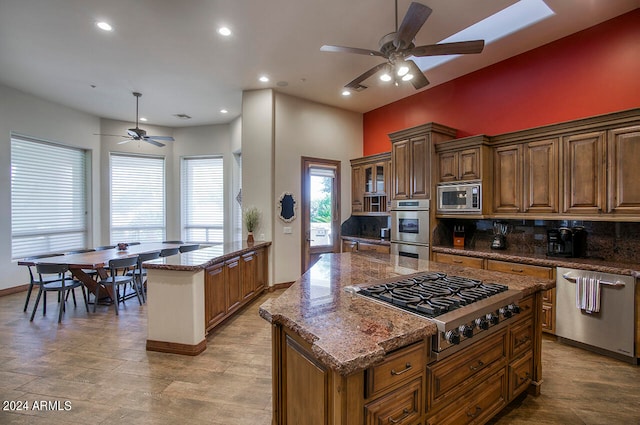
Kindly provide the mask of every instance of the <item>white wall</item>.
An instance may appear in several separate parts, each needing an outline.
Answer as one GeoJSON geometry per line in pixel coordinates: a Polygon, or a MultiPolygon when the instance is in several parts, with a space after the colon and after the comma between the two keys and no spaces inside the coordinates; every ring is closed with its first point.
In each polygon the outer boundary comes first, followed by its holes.
{"type": "MultiPolygon", "coordinates": [[[[28,273],[26,268],[18,265],[11,257],[11,230],[10,137],[12,132],[61,144],[89,150],[92,164],[92,170],[89,199],[89,215],[92,219],[91,228],[98,230],[101,216],[99,201],[100,175],[99,171],[100,157],[100,137],[93,134],[100,132],[100,121],[97,117],[35,97],[7,86],[0,85],[0,277],[0,290],[28,283],[28,273]]],[[[90,236],[90,240],[97,245],[99,238],[99,232],[93,232],[90,236]]]]}

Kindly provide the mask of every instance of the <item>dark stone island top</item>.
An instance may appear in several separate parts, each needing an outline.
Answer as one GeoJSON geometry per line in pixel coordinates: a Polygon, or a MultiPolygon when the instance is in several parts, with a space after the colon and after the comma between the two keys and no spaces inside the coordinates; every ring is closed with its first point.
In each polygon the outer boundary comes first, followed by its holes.
{"type": "Polygon", "coordinates": [[[197,271],[218,263],[263,247],[267,247],[271,245],[271,241],[257,241],[252,244],[247,244],[246,241],[233,242],[210,246],[196,250],[153,260],[144,263],[145,268],[150,269],[158,269],[178,271],[197,271]]]}
{"type": "Polygon", "coordinates": [[[310,344],[315,355],[320,362],[344,376],[365,369],[382,361],[386,353],[437,333],[436,326],[429,320],[345,291],[345,286],[369,284],[379,280],[428,271],[437,271],[452,275],[469,277],[491,282],[507,284],[510,288],[522,290],[523,296],[555,286],[555,282],[545,279],[517,276],[496,272],[457,266],[384,254],[343,253],[323,255],[318,262],[279,297],[266,302],[258,309],[261,317],[273,324],[279,324],[293,331],[310,344]]]}

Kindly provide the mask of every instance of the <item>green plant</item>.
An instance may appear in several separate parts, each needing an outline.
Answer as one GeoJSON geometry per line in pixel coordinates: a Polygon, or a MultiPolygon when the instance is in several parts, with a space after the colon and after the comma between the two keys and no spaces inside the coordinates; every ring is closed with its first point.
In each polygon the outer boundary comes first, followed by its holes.
{"type": "Polygon", "coordinates": [[[243,213],[243,218],[246,229],[249,232],[253,232],[258,227],[260,220],[260,212],[258,208],[254,207],[250,207],[245,209],[243,213]]]}

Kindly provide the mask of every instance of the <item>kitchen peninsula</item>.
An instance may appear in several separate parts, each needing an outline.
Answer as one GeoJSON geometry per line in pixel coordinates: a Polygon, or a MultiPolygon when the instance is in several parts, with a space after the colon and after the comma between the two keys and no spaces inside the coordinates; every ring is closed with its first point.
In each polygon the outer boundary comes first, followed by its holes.
{"type": "Polygon", "coordinates": [[[541,348],[541,291],[552,288],[556,282],[545,278],[523,277],[516,279],[506,274],[384,254],[343,253],[326,255],[278,298],[267,301],[260,307],[260,315],[272,324],[273,352],[273,423],[338,424],[370,424],[385,423],[408,424],[434,424],[470,422],[485,423],[524,390],[538,395],[542,378],[540,358],[541,348]],[[469,336],[452,354],[440,358],[441,353],[434,353],[435,341],[441,337],[437,322],[366,298],[347,289],[380,281],[387,282],[418,273],[442,272],[449,276],[465,277],[504,285],[521,293],[512,320],[504,320],[473,338],[469,336]]]}
{"type": "Polygon", "coordinates": [[[143,263],[148,272],[147,285],[148,335],[146,344],[147,350],[189,355],[197,355],[206,349],[206,335],[219,324],[262,293],[268,284],[268,252],[271,242],[256,242],[250,245],[243,241],[217,245],[154,260],[143,263]]]}

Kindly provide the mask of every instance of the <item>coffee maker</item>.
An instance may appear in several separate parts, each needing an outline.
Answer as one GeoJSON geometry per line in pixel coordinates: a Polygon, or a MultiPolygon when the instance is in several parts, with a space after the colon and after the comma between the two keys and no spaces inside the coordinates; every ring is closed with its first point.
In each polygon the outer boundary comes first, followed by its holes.
{"type": "Polygon", "coordinates": [[[561,227],[557,229],[549,229],[547,232],[547,255],[557,257],[586,257],[586,241],[587,231],[582,227],[575,227],[571,228],[565,227],[561,227]]]}

